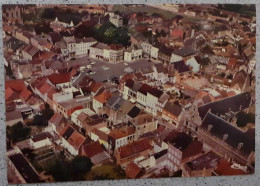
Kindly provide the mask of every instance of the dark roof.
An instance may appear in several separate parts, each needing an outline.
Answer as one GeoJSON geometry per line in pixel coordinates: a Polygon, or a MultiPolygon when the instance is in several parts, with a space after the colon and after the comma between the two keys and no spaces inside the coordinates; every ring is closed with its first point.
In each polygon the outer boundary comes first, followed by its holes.
{"type": "Polygon", "coordinates": [[[181,106],[174,103],[169,102],[168,101],[164,107],[164,111],[165,110],[169,112],[178,117],[181,113],[182,111],[182,110],[181,106]]]}
{"type": "Polygon", "coordinates": [[[69,126],[63,135],[63,138],[66,140],[68,140],[72,134],[75,130],[72,128],[70,127],[69,126]]]}
{"type": "Polygon", "coordinates": [[[178,132],[176,136],[175,134],[175,137],[170,141],[168,142],[171,144],[176,148],[180,150],[181,151],[185,150],[193,141],[192,137],[187,134],[183,132],[178,132]]]}
{"type": "Polygon", "coordinates": [[[166,154],[167,154],[168,150],[169,149],[165,149],[161,151],[154,154],[154,158],[157,159],[161,157],[166,154]]]}
{"type": "Polygon", "coordinates": [[[240,150],[249,155],[252,151],[255,151],[255,135],[249,135],[252,133],[245,132],[241,130],[217,116],[213,114],[210,112],[208,112],[204,119],[202,123],[201,128],[208,131],[209,125],[211,125],[211,129],[209,131],[210,134],[222,140],[223,140],[223,136],[227,134],[228,135],[226,140],[225,141],[226,143],[236,149],[238,148],[239,143],[243,143],[243,144],[240,150]]]}
{"type": "Polygon", "coordinates": [[[31,138],[33,142],[37,142],[43,140],[45,140],[47,138],[51,138],[51,135],[49,133],[45,132],[41,133],[35,135],[31,138]]]}
{"type": "Polygon", "coordinates": [[[139,92],[145,95],[147,95],[147,93],[148,93],[151,88],[152,90],[152,87],[150,85],[146,84],[142,84],[142,85],[138,91],[139,92]]]}
{"type": "Polygon", "coordinates": [[[164,67],[162,63],[156,63],[158,64],[154,64],[155,68],[156,68],[158,73],[166,73],[166,69],[164,67]]]}
{"type": "Polygon", "coordinates": [[[211,110],[211,112],[217,115],[223,115],[230,111],[235,112],[241,111],[240,110],[240,105],[242,110],[248,108],[251,101],[251,95],[249,92],[245,92],[234,96],[222,99],[218,101],[212,102],[199,107],[198,109],[200,117],[203,119],[209,110],[211,110]]]}
{"type": "Polygon", "coordinates": [[[135,118],[141,111],[142,110],[137,107],[135,105],[128,113],[127,115],[131,117],[131,118],[135,118]]]}
{"type": "Polygon", "coordinates": [[[20,173],[27,183],[34,183],[43,182],[40,179],[40,177],[38,175],[30,165],[28,161],[25,159],[23,155],[19,153],[20,154],[17,154],[9,156],[9,158],[14,165],[18,171],[20,173]]]}
{"type": "Polygon", "coordinates": [[[185,164],[192,170],[203,170],[204,168],[206,169],[215,168],[218,164],[220,157],[220,156],[215,153],[211,151],[195,159],[194,160],[187,163],[185,164]]]}
{"type": "Polygon", "coordinates": [[[118,110],[125,100],[120,96],[117,94],[115,94],[109,98],[107,102],[107,104],[110,108],[114,110],[118,110]]]}
{"type": "Polygon", "coordinates": [[[174,69],[178,71],[180,73],[186,72],[190,71],[189,67],[186,65],[184,61],[177,61],[179,62],[174,62],[173,65],[174,65],[174,69]]]}
{"type": "Polygon", "coordinates": [[[13,38],[11,38],[6,42],[6,46],[8,46],[10,48],[15,51],[16,50],[22,46],[26,44],[25,43],[17,39],[12,37],[13,38]]]}
{"type": "Polygon", "coordinates": [[[139,83],[132,80],[133,79],[128,79],[125,84],[125,86],[126,86],[131,89],[135,91],[139,91],[137,90],[141,87],[141,83],[140,85],[139,83]]]}
{"type": "Polygon", "coordinates": [[[179,56],[185,57],[188,56],[193,55],[197,52],[196,51],[190,48],[186,47],[179,49],[173,51],[173,53],[179,56]]]}

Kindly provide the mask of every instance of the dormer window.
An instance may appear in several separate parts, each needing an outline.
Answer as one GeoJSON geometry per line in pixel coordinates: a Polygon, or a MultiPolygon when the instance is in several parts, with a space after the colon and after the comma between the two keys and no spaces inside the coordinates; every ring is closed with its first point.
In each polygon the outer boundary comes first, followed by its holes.
{"type": "Polygon", "coordinates": [[[210,131],[213,127],[213,125],[208,125],[208,131],[210,131]]]}
{"type": "Polygon", "coordinates": [[[241,141],[238,145],[238,149],[241,149],[243,147],[243,143],[241,141]]]}
{"type": "Polygon", "coordinates": [[[228,134],[224,134],[223,137],[224,142],[228,137],[228,134]]]}

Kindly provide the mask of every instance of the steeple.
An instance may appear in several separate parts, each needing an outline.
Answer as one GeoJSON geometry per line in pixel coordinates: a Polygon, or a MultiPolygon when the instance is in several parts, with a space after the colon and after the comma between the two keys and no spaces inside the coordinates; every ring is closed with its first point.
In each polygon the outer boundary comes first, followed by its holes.
{"type": "Polygon", "coordinates": [[[70,23],[71,28],[72,27],[74,26],[74,25],[72,21],[70,23]]]}

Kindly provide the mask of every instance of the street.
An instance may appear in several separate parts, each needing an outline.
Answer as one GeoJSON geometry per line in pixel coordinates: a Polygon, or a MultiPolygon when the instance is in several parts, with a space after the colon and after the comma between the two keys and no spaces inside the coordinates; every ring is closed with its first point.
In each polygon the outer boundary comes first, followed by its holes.
{"type": "Polygon", "coordinates": [[[149,67],[154,63],[148,61],[147,59],[143,59],[137,60],[133,62],[124,62],[124,61],[116,63],[110,63],[110,62],[98,59],[89,58],[88,56],[84,56],[86,57],[79,58],[75,60],[71,60],[66,62],[68,67],[75,67],[86,66],[91,64],[91,62],[95,62],[95,63],[94,65],[93,63],[91,68],[87,68],[84,70],[87,74],[90,71],[94,72],[94,74],[89,74],[87,75],[95,80],[95,81],[100,82],[111,79],[114,77],[118,77],[124,74],[124,69],[128,68],[129,67],[136,71],[137,70],[149,67]],[[106,70],[103,68],[107,67],[106,70]]]}

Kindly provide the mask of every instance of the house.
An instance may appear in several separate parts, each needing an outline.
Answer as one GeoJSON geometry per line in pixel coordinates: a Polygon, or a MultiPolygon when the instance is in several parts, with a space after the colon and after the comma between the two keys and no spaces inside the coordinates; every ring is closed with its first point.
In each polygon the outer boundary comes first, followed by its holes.
{"type": "Polygon", "coordinates": [[[162,118],[163,118],[167,121],[171,123],[175,128],[179,128],[183,124],[184,118],[184,113],[182,107],[177,103],[167,102],[163,108],[162,113],[162,118]]]}
{"type": "MultiPolygon", "coordinates": [[[[157,115],[157,111],[159,110],[158,106],[162,106],[162,104],[164,103],[160,104],[159,99],[164,95],[163,91],[160,90],[156,88],[151,88],[153,89],[149,89],[147,93],[146,102],[147,100],[146,106],[146,110],[154,115],[157,115]]],[[[164,101],[165,103],[165,100],[164,101]]]]}
{"type": "Polygon", "coordinates": [[[58,20],[57,16],[54,21],[50,22],[50,26],[53,30],[55,32],[59,32],[68,30],[72,30],[74,27],[74,23],[72,21],[69,23],[63,22],[58,20]]]}
{"type": "Polygon", "coordinates": [[[135,100],[136,102],[137,96],[137,92],[142,85],[138,82],[135,81],[131,79],[129,79],[125,82],[123,91],[124,97],[124,98],[128,99],[126,98],[132,98],[134,103],[135,100]]]}
{"type": "Polygon", "coordinates": [[[231,88],[236,90],[240,92],[242,92],[249,91],[251,86],[250,85],[250,78],[248,74],[243,70],[242,70],[238,72],[234,75],[234,77],[231,82],[230,87],[231,88]]]}
{"type": "Polygon", "coordinates": [[[196,72],[195,73],[199,71],[200,69],[200,65],[197,61],[195,57],[193,57],[189,59],[186,61],[186,64],[192,68],[192,72],[196,72]]]}
{"type": "Polygon", "coordinates": [[[81,146],[84,142],[85,141],[85,137],[81,134],[78,132],[68,124],[59,132],[59,134],[61,138],[61,145],[66,149],[73,155],[75,156],[79,155],[79,150],[81,146]]]}
{"type": "Polygon", "coordinates": [[[131,162],[126,166],[125,172],[126,176],[127,176],[127,178],[133,179],[140,178],[143,174],[144,173],[143,169],[136,164],[137,163],[131,162]]]}
{"type": "Polygon", "coordinates": [[[175,78],[177,83],[180,83],[182,79],[183,79],[187,78],[190,74],[191,70],[185,63],[183,60],[181,61],[175,62],[169,65],[169,71],[173,71],[174,75],[176,76],[175,78]]]}
{"type": "Polygon", "coordinates": [[[105,90],[103,92],[97,95],[93,98],[93,109],[94,109],[96,113],[99,113],[103,111],[101,110],[105,107],[108,100],[112,95],[109,91],[105,90]]]}
{"type": "Polygon", "coordinates": [[[115,150],[114,156],[116,159],[116,164],[118,165],[122,165],[130,163],[132,161],[137,158],[141,156],[145,156],[148,157],[153,150],[149,140],[145,139],[141,139],[141,140],[136,141],[121,147],[115,150]]]}
{"type": "Polygon", "coordinates": [[[37,57],[38,52],[39,54],[39,49],[31,45],[26,45],[22,50],[22,55],[24,59],[31,60],[36,57],[37,57]]]}
{"type": "Polygon", "coordinates": [[[17,79],[27,79],[31,77],[33,72],[32,71],[32,64],[28,63],[29,64],[22,64],[17,66],[17,74],[16,72],[17,76],[16,74],[17,79]]]}
{"type": "Polygon", "coordinates": [[[168,79],[168,72],[166,68],[164,67],[162,63],[157,63],[153,65],[154,77],[154,79],[158,82],[162,83],[162,84],[166,83],[166,82],[168,79]]]}
{"type": "Polygon", "coordinates": [[[93,130],[102,128],[107,127],[107,123],[106,119],[96,114],[89,116],[84,120],[83,127],[88,135],[91,136],[91,133],[93,130]]]}
{"type": "Polygon", "coordinates": [[[55,113],[50,119],[48,122],[48,125],[52,130],[53,131],[58,134],[59,134],[59,133],[66,123],[66,119],[63,117],[64,116],[58,113],[55,113]]]}
{"type": "Polygon", "coordinates": [[[30,145],[33,149],[37,149],[48,146],[52,145],[52,136],[47,132],[41,132],[43,133],[39,133],[31,137],[29,141],[30,145]]]}
{"type": "MultiPolygon", "coordinates": [[[[89,115],[90,114],[86,112],[86,109],[81,109],[74,111],[71,115],[71,120],[73,123],[81,128],[83,127],[83,125],[86,121],[89,115]]],[[[94,112],[91,112],[91,114],[94,114],[94,112]]]]}
{"type": "Polygon", "coordinates": [[[179,49],[173,51],[173,52],[171,56],[170,62],[175,62],[183,60],[185,61],[193,57],[194,55],[195,57],[196,51],[190,48],[186,47],[179,49]]]}
{"type": "Polygon", "coordinates": [[[139,139],[140,136],[147,133],[152,132],[156,130],[158,125],[158,120],[153,117],[153,115],[145,113],[141,113],[143,114],[140,114],[132,120],[131,119],[131,123],[135,128],[135,138],[136,140],[139,139]]]}
{"type": "Polygon", "coordinates": [[[120,128],[117,128],[110,130],[110,132],[108,136],[109,150],[109,151],[111,154],[115,151],[114,150],[120,147],[128,144],[129,143],[133,142],[135,138],[135,128],[132,126],[127,126],[127,125],[120,128]]]}
{"type": "Polygon", "coordinates": [[[168,162],[166,166],[170,171],[175,171],[179,170],[181,166],[185,163],[194,159],[202,153],[202,149],[203,143],[193,138],[187,134],[183,132],[176,132],[174,131],[170,133],[170,134],[165,140],[168,144],[169,145],[168,150],[167,156],[168,156],[167,162],[168,162]]]}
{"type": "Polygon", "coordinates": [[[124,58],[124,49],[122,45],[120,44],[112,44],[110,45],[109,46],[109,50],[105,49],[104,48],[104,53],[103,55],[104,59],[112,63],[115,63],[123,60],[124,58]]]}
{"type": "Polygon", "coordinates": [[[15,38],[20,39],[18,40],[22,41],[27,44],[30,44],[30,40],[32,36],[33,38],[33,35],[29,32],[24,31],[19,29],[19,31],[18,29],[15,33],[15,38]]]}
{"type": "Polygon", "coordinates": [[[220,156],[215,153],[211,151],[210,151],[206,153],[193,160],[186,163],[185,163],[181,169],[182,169],[182,177],[199,177],[204,176],[202,177],[208,176],[212,176],[214,171],[217,169],[220,160],[220,156]]]}
{"type": "Polygon", "coordinates": [[[120,15],[114,14],[114,15],[109,17],[109,21],[114,25],[117,27],[119,27],[123,26],[123,19],[120,15]]]}
{"type": "Polygon", "coordinates": [[[103,43],[98,42],[96,43],[91,46],[90,47],[89,57],[94,58],[100,59],[98,58],[104,59],[102,58],[107,57],[109,60],[109,52],[106,53],[108,53],[105,57],[104,52],[105,48],[108,52],[109,50],[109,46],[103,43]]]}
{"type": "Polygon", "coordinates": [[[145,54],[149,56],[151,55],[151,50],[153,46],[152,45],[149,41],[146,40],[141,42],[141,46],[143,50],[143,54],[145,54]]]}
{"type": "Polygon", "coordinates": [[[59,89],[66,88],[71,86],[71,81],[70,81],[73,74],[70,72],[64,72],[66,73],[62,72],[64,73],[56,73],[46,76],[47,80],[47,83],[51,84],[50,85],[55,87],[59,89]]]}
{"type": "Polygon", "coordinates": [[[21,100],[25,102],[32,94],[31,91],[28,90],[25,84],[24,80],[18,79],[14,80],[9,80],[5,82],[5,102],[7,103],[12,102],[16,100],[21,100]]]}
{"type": "Polygon", "coordinates": [[[109,155],[104,149],[101,144],[97,141],[89,143],[84,142],[80,149],[80,156],[85,156],[89,157],[91,161],[94,165],[98,165],[109,161],[110,160],[110,156],[109,155]]]}
{"type": "Polygon", "coordinates": [[[124,61],[131,62],[142,58],[142,49],[140,45],[141,44],[135,45],[136,44],[132,45],[124,51],[124,61]]]}
{"type": "Polygon", "coordinates": [[[50,36],[46,34],[42,34],[44,35],[38,35],[31,37],[30,41],[31,45],[37,48],[41,51],[50,51],[53,45],[52,41],[50,36]]]}
{"type": "MultiPolygon", "coordinates": [[[[233,166],[233,164],[225,159],[223,158],[222,157],[219,161],[219,163],[217,167],[214,172],[215,175],[218,176],[224,176],[245,175],[249,174],[248,171],[244,170],[244,166],[240,166],[240,167],[233,166]]],[[[235,166],[235,163],[234,164],[235,166]]]]}
{"type": "Polygon", "coordinates": [[[53,96],[54,104],[53,102],[53,107],[54,111],[59,112],[57,113],[63,114],[65,118],[67,118],[71,116],[74,111],[87,108],[89,109],[91,107],[92,103],[92,99],[88,96],[83,96],[75,97],[74,99],[72,98],[71,97],[73,96],[72,93],[67,93],[61,92],[63,93],[55,93],[53,96]],[[71,98],[69,100],[67,97],[69,97],[71,98]]]}
{"type": "Polygon", "coordinates": [[[125,115],[126,113],[121,112],[120,108],[125,104],[129,104],[130,102],[125,101],[125,99],[123,99],[123,97],[115,93],[109,98],[109,99],[106,106],[106,112],[109,117],[110,122],[115,125],[116,124],[121,122],[125,119],[125,115]]]}
{"type": "Polygon", "coordinates": [[[92,37],[82,38],[75,38],[74,36],[71,36],[67,37],[63,37],[59,43],[59,45],[61,49],[62,55],[66,57],[71,57],[71,58],[80,56],[87,55],[90,53],[90,46],[91,46],[98,42],[93,38],[92,37]]]}
{"type": "Polygon", "coordinates": [[[91,140],[96,141],[97,141],[102,145],[108,150],[109,146],[108,140],[108,136],[110,131],[110,129],[108,129],[105,125],[104,127],[94,128],[91,132],[89,136],[91,137],[91,140]]]}

